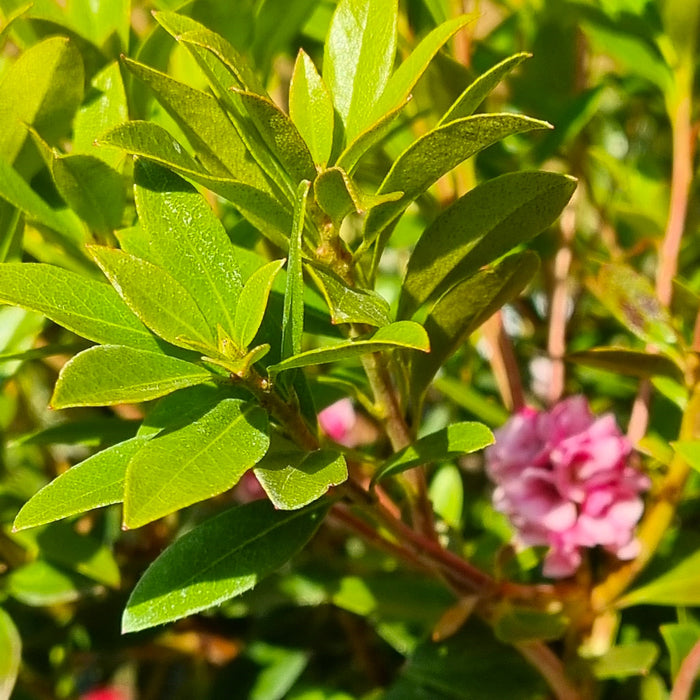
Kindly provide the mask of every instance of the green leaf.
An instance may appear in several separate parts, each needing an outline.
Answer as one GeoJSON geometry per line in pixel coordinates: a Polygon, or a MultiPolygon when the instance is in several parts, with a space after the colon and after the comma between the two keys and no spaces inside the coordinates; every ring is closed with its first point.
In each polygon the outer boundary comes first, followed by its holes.
{"type": "Polygon", "coordinates": [[[304,317],[304,287],[302,263],[302,244],[308,197],[310,189],[310,181],[302,181],[298,187],[293,226],[289,244],[289,259],[287,270],[282,323],[282,359],[301,352],[304,317]]]}
{"type": "Polygon", "coordinates": [[[234,94],[240,100],[270,151],[277,158],[291,178],[294,187],[303,180],[313,180],[316,175],[314,160],[308,147],[291,119],[273,102],[268,98],[255,93],[238,90],[234,90],[234,94]]]}
{"type": "Polygon", "coordinates": [[[700,606],[700,552],[696,552],[671,568],[659,577],[626,594],[616,602],[616,607],[623,608],[641,604],[676,606],[700,606]]]}
{"type": "Polygon", "coordinates": [[[275,507],[284,510],[294,510],[304,507],[324,495],[330,487],[338,485],[346,481],[348,477],[347,465],[343,456],[337,452],[330,450],[319,450],[312,452],[302,452],[290,444],[289,449],[270,452],[255,468],[255,475],[275,507]]]}
{"type": "Polygon", "coordinates": [[[323,74],[332,96],[335,107],[345,126],[348,143],[370,123],[370,117],[387,84],[393,68],[396,50],[398,5],[397,0],[341,0],[333,16],[324,52],[323,74]]]}
{"type": "Polygon", "coordinates": [[[494,437],[490,430],[484,425],[476,422],[462,422],[452,424],[445,428],[421,438],[394,455],[379,468],[373,478],[373,483],[419,465],[454,458],[480,450],[494,442],[494,437]]]}
{"type": "Polygon", "coordinates": [[[378,327],[385,326],[391,323],[391,314],[388,302],[375,291],[350,287],[337,275],[331,271],[309,265],[307,269],[310,275],[323,295],[330,310],[331,319],[334,324],[347,323],[360,323],[378,327]]]}
{"type": "Polygon", "coordinates": [[[51,401],[52,407],[58,409],[80,406],[97,406],[139,402],[154,399],[181,388],[195,385],[213,379],[210,372],[189,362],[165,355],[118,345],[99,345],[81,352],[64,365],[59,376],[51,401]]]}
{"type": "Polygon", "coordinates": [[[123,632],[133,632],[181,618],[219,604],[248,590],[287,561],[306,544],[320,524],[328,507],[326,503],[318,503],[304,510],[292,511],[277,511],[267,501],[259,501],[231,509],[203,523],[181,537],[154,561],[135,587],[127,604],[122,623],[123,632]]]}
{"type": "Polygon", "coordinates": [[[22,52],[18,60],[0,77],[0,123],[4,126],[0,132],[0,159],[6,164],[19,163],[25,158],[18,158],[24,150],[28,135],[26,125],[32,125],[50,144],[67,133],[71,120],[83,97],[84,74],[82,58],[75,44],[64,37],[52,37],[22,52]]]}
{"type": "MultiPolygon", "coordinates": [[[[368,245],[378,236],[389,229],[409,204],[442,176],[466,159],[507,136],[532,130],[552,128],[548,123],[515,114],[488,114],[463,118],[436,128],[419,138],[397,158],[376,193],[383,194],[399,191],[405,193],[401,199],[374,208],[366,218],[364,230],[364,244],[368,245]]],[[[385,243],[382,238],[377,249],[379,254],[385,243]]]]}
{"type": "Polygon", "coordinates": [[[111,286],[55,266],[36,263],[5,263],[0,265],[0,301],[37,312],[81,336],[98,343],[121,344],[140,349],[156,351],[160,349],[160,341],[146,328],[126,305],[111,286]]]}
{"type": "Polygon", "coordinates": [[[41,607],[64,604],[74,602],[87,592],[95,593],[98,589],[96,584],[80,574],[67,571],[63,568],[52,564],[42,559],[39,559],[12,571],[6,578],[6,591],[23,604],[35,607],[41,607]]]}
{"type": "Polygon", "coordinates": [[[622,347],[600,347],[585,351],[570,354],[566,356],[566,360],[574,363],[605,370],[619,374],[629,375],[641,378],[649,378],[657,376],[665,376],[683,382],[683,371],[678,365],[666,356],[654,354],[644,351],[637,351],[622,347]]]}
{"type": "Polygon", "coordinates": [[[576,186],[575,180],[566,176],[549,172],[518,172],[504,175],[485,182],[467,193],[435,219],[421,236],[410,258],[402,287],[398,313],[399,317],[409,317],[427,300],[443,293],[460,279],[464,279],[485,265],[492,262],[516,246],[534,237],[554,221],[570,198],[576,186]]]}
{"type": "Polygon", "coordinates": [[[691,650],[700,639],[700,624],[687,622],[689,623],[666,624],[660,625],[659,630],[665,642],[668,649],[671,663],[671,677],[674,681],[682,662],[691,650]]]}
{"type": "Polygon", "coordinates": [[[0,698],[10,698],[18,674],[21,658],[22,645],[20,635],[12,619],[4,610],[0,607],[0,698]]]}
{"type": "Polygon", "coordinates": [[[502,61],[480,76],[465,89],[441,119],[439,124],[443,124],[472,115],[487,96],[501,81],[506,75],[526,59],[532,56],[528,53],[524,52],[514,55],[502,61]]]}
{"type": "Polygon", "coordinates": [[[631,676],[647,675],[657,660],[659,653],[658,645],[647,640],[634,643],[621,645],[612,648],[592,663],[592,670],[595,677],[599,679],[624,678],[631,676]]]}
{"type": "Polygon", "coordinates": [[[233,339],[241,349],[247,348],[253,340],[262,322],[272,286],[276,277],[284,265],[285,259],[273,261],[258,269],[246,282],[240,295],[235,314],[233,339]]]}
{"type": "Polygon", "coordinates": [[[165,129],[151,122],[134,121],[116,128],[104,135],[100,141],[104,145],[114,146],[169,168],[186,178],[200,184],[233,203],[246,218],[274,243],[285,249],[292,222],[291,210],[287,211],[270,195],[266,192],[229,178],[214,177],[204,170],[192,156],[165,129]]]}
{"type": "Polygon", "coordinates": [[[259,406],[236,399],[225,399],[200,418],[176,430],[155,438],[133,457],[128,466],[124,499],[124,523],[126,527],[135,528],[192,504],[219,494],[233,487],[244,473],[255,465],[265,454],[269,445],[267,416],[259,406]]]}
{"type": "Polygon", "coordinates": [[[125,90],[118,62],[110,64],[93,78],[84,103],[77,112],[73,125],[73,148],[71,153],[90,155],[100,158],[113,168],[117,168],[124,156],[110,149],[106,149],[96,146],[95,141],[109,130],[129,120],[125,90]]]}
{"type": "Polygon", "coordinates": [[[453,463],[447,463],[440,466],[431,479],[428,493],[430,502],[432,503],[434,512],[451,528],[457,529],[461,527],[464,505],[464,485],[459,467],[453,463]]]}
{"type": "Polygon", "coordinates": [[[700,472],[700,441],[677,441],[671,443],[673,450],[678,454],[694,469],[700,472]]]}
{"type": "MultiPolygon", "coordinates": [[[[257,674],[254,685],[249,690],[249,700],[283,700],[290,697],[288,694],[308,664],[311,654],[306,651],[273,646],[264,642],[256,641],[246,650],[247,654],[261,669],[257,674]]],[[[343,700],[341,697],[335,700],[343,700]]]]}
{"type": "Polygon", "coordinates": [[[233,334],[235,309],[243,286],[234,249],[224,228],[205,200],[193,187],[171,172],[151,163],[139,161],[134,172],[136,208],[148,247],[148,261],[166,270],[192,295],[213,331],[220,324],[229,334],[233,334]]]}
{"type": "Polygon", "coordinates": [[[503,614],[499,616],[494,626],[494,633],[499,640],[511,644],[519,642],[535,641],[539,640],[546,641],[560,639],[571,625],[570,620],[560,612],[552,613],[529,609],[509,606],[503,614]]]}
{"type": "Polygon", "coordinates": [[[216,347],[210,327],[202,312],[190,293],[165,270],[144,260],[119,250],[100,246],[89,246],[90,251],[98,264],[120,295],[136,315],[153,331],[172,344],[183,347],[189,347],[188,340],[195,341],[214,348],[216,347]]]}
{"type": "Polygon", "coordinates": [[[81,420],[60,422],[38,430],[23,435],[11,441],[10,445],[71,445],[98,446],[102,444],[114,444],[134,437],[140,421],[136,419],[123,420],[119,418],[109,417],[100,417],[81,420]]]}
{"type": "Polygon", "coordinates": [[[419,405],[421,396],[445,361],[467,340],[470,334],[506,303],[518,295],[534,276],[539,266],[539,259],[534,253],[528,251],[509,256],[499,263],[472,276],[452,288],[437,301],[426,319],[425,326],[430,339],[431,351],[429,355],[412,357],[410,386],[414,401],[419,405]]]}
{"type": "Polygon", "coordinates": [[[440,48],[459,30],[475,20],[476,14],[458,16],[445,22],[432,30],[416,47],[408,57],[391,76],[381,96],[372,113],[373,120],[378,119],[388,113],[392,112],[406,101],[418,81],[423,75],[440,48]]]}
{"type": "Polygon", "coordinates": [[[307,145],[317,166],[324,167],[330,158],[333,143],[334,123],[334,109],[332,100],[327,88],[310,57],[300,48],[295,64],[290,84],[289,99],[289,107],[290,117],[307,145]]]}
{"type": "Polygon", "coordinates": [[[271,378],[283,371],[299,367],[333,362],[358,357],[369,353],[398,348],[418,350],[424,352],[431,352],[427,334],[424,328],[418,324],[410,321],[401,321],[379,328],[371,338],[345,341],[337,344],[313,349],[288,358],[279,363],[267,367],[271,378]]]}

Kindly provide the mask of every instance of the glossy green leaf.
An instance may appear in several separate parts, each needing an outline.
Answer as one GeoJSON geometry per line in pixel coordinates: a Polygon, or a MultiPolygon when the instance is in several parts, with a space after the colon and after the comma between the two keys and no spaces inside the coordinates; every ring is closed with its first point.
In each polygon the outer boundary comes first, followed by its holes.
{"type": "MultiPolygon", "coordinates": [[[[148,261],[166,270],[185,288],[191,293],[205,317],[211,330],[221,325],[229,334],[233,334],[235,309],[243,286],[238,268],[234,249],[223,226],[204,199],[193,187],[171,172],[151,163],[139,161],[134,172],[136,205],[140,223],[148,248],[148,261]]],[[[139,256],[139,251],[131,251],[127,251],[139,256]]]]}
{"type": "Polygon", "coordinates": [[[117,168],[124,156],[111,149],[99,148],[94,142],[109,130],[128,120],[127,98],[118,62],[113,62],[103,69],[93,78],[84,103],[76,114],[73,125],[72,153],[90,155],[100,158],[113,168],[117,168]]]}
{"type": "Polygon", "coordinates": [[[123,632],[133,632],[184,617],[224,602],[255,586],[260,580],[281,566],[306,544],[321,523],[328,506],[322,502],[298,511],[277,511],[268,501],[259,501],[231,509],[203,523],[181,537],[153,562],[136,586],[127,604],[122,623],[123,632]]]}
{"type": "Polygon", "coordinates": [[[22,645],[20,635],[12,619],[4,610],[0,607],[0,698],[6,699],[10,698],[18,674],[21,658],[22,645]]]}
{"type": "Polygon", "coordinates": [[[659,655],[658,645],[650,641],[641,641],[636,643],[624,644],[612,648],[592,663],[592,670],[595,677],[599,679],[624,678],[629,676],[646,675],[651,670],[659,655]]]}
{"type": "Polygon", "coordinates": [[[325,299],[330,311],[331,319],[334,324],[347,323],[360,323],[378,327],[385,326],[391,323],[391,314],[388,302],[376,292],[359,288],[349,287],[337,274],[319,267],[308,266],[307,270],[325,299]]]}
{"type": "Polygon", "coordinates": [[[328,91],[312,60],[304,50],[300,48],[295,64],[290,84],[289,99],[289,107],[290,117],[307,145],[316,165],[323,167],[329,160],[333,143],[334,123],[334,109],[332,100],[328,91]]]}
{"type": "Polygon", "coordinates": [[[570,620],[561,613],[551,613],[523,608],[509,607],[503,614],[499,616],[494,627],[494,633],[499,640],[511,644],[519,642],[556,640],[563,637],[570,625],[570,620]]]}
{"type": "Polygon", "coordinates": [[[474,422],[462,422],[452,424],[445,428],[419,439],[394,455],[379,468],[373,478],[374,482],[423,464],[455,458],[480,450],[494,442],[494,437],[490,430],[483,424],[474,422]]]}
{"type": "Polygon", "coordinates": [[[669,624],[660,625],[659,630],[669,651],[671,666],[671,677],[675,680],[681,664],[687,655],[698,641],[700,641],[700,626],[696,623],[687,622],[683,623],[669,624]]]}
{"type": "Polygon", "coordinates": [[[133,457],[128,466],[124,498],[124,525],[130,528],[138,527],[184,507],[219,494],[233,487],[244,473],[255,465],[265,454],[269,445],[267,416],[259,406],[236,399],[225,399],[200,418],[178,429],[153,439],[133,457]]]}
{"type": "Polygon", "coordinates": [[[319,347],[299,354],[267,368],[271,378],[283,371],[295,368],[319,364],[323,364],[358,357],[365,354],[398,348],[418,350],[424,352],[430,352],[430,346],[427,334],[424,328],[418,324],[410,321],[401,321],[379,328],[370,338],[346,341],[330,346],[319,347]]]}
{"type": "Polygon", "coordinates": [[[459,16],[442,23],[431,31],[415,48],[409,56],[397,69],[391,76],[381,96],[372,113],[373,120],[378,119],[394,110],[406,101],[418,81],[423,75],[440,48],[457,32],[475,19],[475,14],[459,16]]]}
{"type": "Polygon", "coordinates": [[[590,350],[570,354],[566,356],[567,361],[616,373],[643,378],[650,378],[656,376],[670,377],[683,383],[683,372],[679,366],[666,356],[654,354],[644,351],[638,351],[622,347],[598,347],[590,350]]]}
{"type": "Polygon", "coordinates": [[[421,236],[410,258],[401,292],[399,307],[399,317],[410,317],[427,299],[443,293],[457,281],[465,278],[520,244],[527,241],[553,223],[572,195],[577,183],[572,178],[552,172],[520,172],[508,174],[489,180],[470,191],[437,217],[421,236]]]}
{"type": "Polygon", "coordinates": [[[300,353],[302,340],[304,319],[304,287],[302,263],[302,251],[303,235],[310,184],[307,180],[301,182],[298,188],[293,227],[290,239],[282,322],[282,359],[300,353]]]}
{"type": "Polygon", "coordinates": [[[276,277],[285,263],[285,259],[272,261],[259,269],[246,281],[241,293],[235,312],[233,339],[241,349],[247,348],[253,340],[263,320],[272,286],[276,277]]]}
{"type": "Polygon", "coordinates": [[[616,607],[623,608],[641,604],[663,605],[670,606],[700,606],[700,552],[695,552],[668,570],[661,576],[629,592],[617,601],[616,607]]]}
{"type": "Polygon", "coordinates": [[[297,128],[288,116],[268,98],[255,93],[236,90],[233,92],[241,102],[249,115],[267,146],[289,174],[295,187],[302,179],[313,180],[316,175],[316,170],[313,157],[297,128]]]}
{"type": "Polygon", "coordinates": [[[677,441],[671,443],[673,450],[683,458],[688,464],[690,466],[697,471],[700,472],[700,441],[677,441]]]}
{"type": "Polygon", "coordinates": [[[5,263],[0,266],[0,301],[38,312],[77,334],[98,343],[121,344],[140,349],[157,351],[160,346],[158,339],[145,327],[127,306],[111,286],[58,267],[36,263],[5,263]]]}
{"type": "Polygon", "coordinates": [[[76,601],[85,593],[90,592],[95,593],[98,589],[97,584],[77,573],[68,571],[62,567],[54,565],[43,559],[39,559],[12,571],[6,578],[6,591],[23,604],[35,607],[42,607],[70,603],[76,601]]]}
{"type": "Polygon", "coordinates": [[[165,355],[118,345],[99,345],[79,353],[63,366],[57,382],[51,402],[52,407],[58,409],[79,406],[97,406],[139,402],[154,399],[181,388],[202,383],[213,378],[210,372],[189,362],[165,355]]]}
{"type": "Polygon", "coordinates": [[[175,345],[189,347],[187,340],[195,341],[212,347],[216,347],[209,325],[191,294],[165,270],[151,263],[119,250],[98,246],[90,246],[90,250],[97,263],[131,309],[148,327],[164,339],[175,345]]]}
{"type": "Polygon", "coordinates": [[[330,487],[338,485],[346,481],[348,477],[347,465],[343,456],[335,451],[327,450],[319,450],[307,453],[294,448],[287,451],[282,450],[269,453],[255,469],[255,475],[275,507],[284,510],[294,510],[304,507],[324,495],[330,487]]]}
{"type": "Polygon", "coordinates": [[[67,133],[72,118],[83,98],[84,75],[82,58],[74,42],[64,37],[51,37],[23,52],[15,63],[5,71],[0,79],[0,123],[4,126],[0,132],[0,159],[6,164],[18,163],[28,137],[27,125],[31,125],[50,143],[67,133]]]}
{"type": "MultiPolygon", "coordinates": [[[[532,130],[551,128],[546,122],[515,114],[489,114],[469,117],[451,122],[433,130],[418,139],[398,157],[377,191],[378,195],[399,191],[405,193],[401,199],[374,208],[366,218],[364,230],[366,246],[394,223],[409,204],[443,175],[468,158],[507,136],[532,130]]],[[[381,241],[378,250],[383,247],[381,241]]],[[[388,237],[385,232],[383,239],[388,237]]]]}
{"type": "Polygon", "coordinates": [[[424,325],[430,338],[431,351],[429,355],[413,356],[411,370],[411,391],[415,401],[420,404],[420,398],[441,366],[468,338],[477,328],[506,303],[518,295],[534,276],[539,266],[539,259],[534,253],[526,252],[509,256],[494,266],[481,271],[458,284],[442,296],[430,311],[424,325]]]}
{"type": "Polygon", "coordinates": [[[186,178],[200,184],[232,202],[241,212],[248,219],[278,246],[285,248],[292,222],[291,208],[288,212],[268,193],[232,179],[212,176],[202,168],[192,156],[163,128],[151,122],[134,121],[116,128],[104,135],[100,141],[104,145],[114,146],[169,168],[186,178]]]}
{"type": "Polygon", "coordinates": [[[443,124],[472,115],[487,96],[503,79],[506,75],[532,55],[523,51],[505,59],[480,76],[466,88],[440,120],[439,124],[443,124]]]}
{"type": "Polygon", "coordinates": [[[349,142],[368,125],[374,108],[384,90],[393,69],[396,49],[398,6],[397,0],[341,0],[334,13],[325,47],[323,66],[323,75],[332,96],[335,107],[345,126],[346,137],[349,142]]]}

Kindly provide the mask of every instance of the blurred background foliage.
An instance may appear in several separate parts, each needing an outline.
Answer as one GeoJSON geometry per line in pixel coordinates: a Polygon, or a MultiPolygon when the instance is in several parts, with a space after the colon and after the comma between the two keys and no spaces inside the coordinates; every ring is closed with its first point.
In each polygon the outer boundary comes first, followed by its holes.
{"type": "MultiPolygon", "coordinates": [[[[44,484],[94,451],[132,436],[144,406],[48,411],[48,400],[60,366],[82,344],[78,338],[30,312],[0,306],[0,677],[9,677],[23,647],[14,699],[75,698],[106,685],[125,698],[224,698],[332,700],[351,698],[441,698],[441,684],[466,691],[445,697],[543,698],[543,686],[518,655],[472,624],[450,637],[453,598],[436,582],[399,569],[394,561],[330,526],[293,563],[229,605],[165,628],[121,637],[118,623],[129,591],[144,569],[172,538],[206,517],[216,498],[136,531],[120,532],[116,507],[45,527],[12,534],[11,523],[20,506],[44,484]],[[440,654],[425,640],[446,637],[440,654]]],[[[567,363],[563,386],[552,384],[550,311],[556,289],[563,289],[568,353],[611,344],[639,349],[645,346],[604,308],[611,292],[593,284],[604,261],[628,265],[653,280],[669,212],[680,104],[695,88],[696,0],[401,0],[399,52],[402,57],[437,24],[459,13],[474,12],[476,17],[444,50],[415,89],[413,101],[386,141],[363,161],[356,177],[376,187],[392,157],[432,125],[472,79],[518,51],[532,53],[489,97],[483,110],[523,112],[553,123],[554,131],[508,138],[451,172],[404,216],[381,263],[380,292],[394,303],[409,249],[438,210],[483,180],[507,172],[538,167],[579,177],[578,191],[559,223],[532,244],[544,261],[537,281],[501,317],[513,351],[510,366],[494,362],[494,335],[487,326],[451,360],[430,393],[424,430],[429,432],[455,420],[476,419],[498,427],[511,411],[514,391],[544,405],[564,393],[584,392],[597,410],[614,409],[624,425],[629,418],[639,381],[620,372],[567,363]]],[[[283,107],[295,55],[301,46],[320,66],[324,39],[335,4],[332,0],[97,0],[0,0],[0,259],[46,262],[98,276],[83,247],[87,241],[112,242],[116,230],[133,224],[132,161],[115,150],[93,145],[105,131],[129,118],[158,122],[185,144],[189,139],[143,84],[119,66],[119,55],[130,56],[202,90],[207,82],[190,57],[153,19],[150,11],[178,9],[221,34],[248,57],[283,107]]],[[[508,555],[509,527],[492,508],[479,457],[440,466],[431,477],[431,495],[445,531],[476,563],[535,577],[533,554],[508,555]]],[[[604,698],[661,698],[686,649],[700,636],[700,618],[692,608],[641,606],[626,612],[618,639],[636,648],[633,662],[603,667],[604,698]]],[[[673,305],[675,328],[689,345],[700,298],[697,185],[692,183],[673,305]]],[[[644,446],[652,469],[664,467],[678,430],[685,395],[672,380],[657,381],[644,446]]],[[[692,483],[681,507],[683,525],[670,530],[650,575],[698,547],[698,487],[692,483]]],[[[211,195],[210,201],[238,245],[265,251],[269,244],[226,202],[211,195]]],[[[684,143],[691,166],[695,132],[684,143]]],[[[688,99],[689,120],[697,116],[697,105],[688,99]]]]}

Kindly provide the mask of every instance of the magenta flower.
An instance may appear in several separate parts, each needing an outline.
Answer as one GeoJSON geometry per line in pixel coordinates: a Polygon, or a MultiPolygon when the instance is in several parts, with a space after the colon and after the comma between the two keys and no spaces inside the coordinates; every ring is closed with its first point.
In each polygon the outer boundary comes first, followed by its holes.
{"type": "Polygon", "coordinates": [[[600,545],[621,559],[633,559],[640,549],[634,531],[644,509],[640,493],[649,487],[649,478],[627,463],[632,446],[621,433],[611,413],[595,418],[591,413],[585,397],[575,396],[561,402],[547,413],[528,407],[520,411],[495,433],[496,443],[486,450],[487,472],[496,485],[493,497],[494,507],[508,516],[517,533],[517,540],[525,546],[548,545],[543,571],[546,576],[558,578],[572,575],[581,563],[581,549],[600,545]]]}
{"type": "Polygon", "coordinates": [[[351,437],[351,432],[356,423],[357,417],[352,402],[349,398],[344,398],[330,405],[318,413],[318,417],[319,423],[322,430],[326,435],[339,444],[350,447],[354,445],[356,441],[351,437]]]}

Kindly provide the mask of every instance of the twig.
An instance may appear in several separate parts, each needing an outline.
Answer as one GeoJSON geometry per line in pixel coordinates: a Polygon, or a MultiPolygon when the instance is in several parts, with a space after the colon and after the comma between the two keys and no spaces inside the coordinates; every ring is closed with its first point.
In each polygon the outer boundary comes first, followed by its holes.
{"type": "Polygon", "coordinates": [[[566,676],[562,662],[547,645],[541,642],[524,642],[513,645],[521,654],[543,677],[558,700],[582,700],[582,697],[566,676]]]}
{"type": "Polygon", "coordinates": [[[482,326],[484,335],[488,342],[491,349],[491,355],[489,359],[504,405],[511,411],[516,411],[523,407],[525,403],[522,382],[511,340],[505,332],[502,320],[502,314],[499,310],[482,326]]]}

